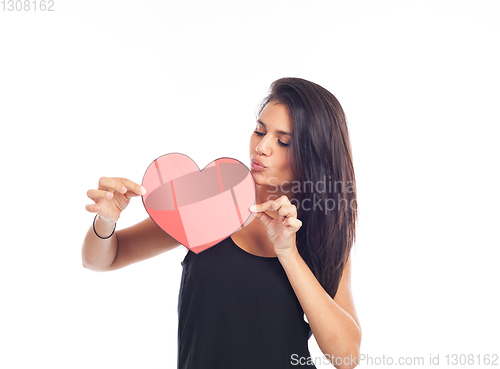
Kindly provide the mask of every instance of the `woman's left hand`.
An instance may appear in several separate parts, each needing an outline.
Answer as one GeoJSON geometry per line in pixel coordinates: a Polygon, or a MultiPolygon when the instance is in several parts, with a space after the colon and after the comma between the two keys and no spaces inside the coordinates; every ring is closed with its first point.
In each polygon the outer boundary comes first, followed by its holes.
{"type": "Polygon", "coordinates": [[[303,224],[297,217],[297,213],[296,206],[291,203],[287,196],[282,196],[275,200],[270,200],[262,204],[250,206],[250,210],[254,216],[260,220],[266,227],[268,236],[271,242],[274,246],[274,251],[278,257],[285,256],[296,251],[296,233],[303,224]],[[275,210],[279,215],[274,218],[265,213],[266,210],[275,210]]]}

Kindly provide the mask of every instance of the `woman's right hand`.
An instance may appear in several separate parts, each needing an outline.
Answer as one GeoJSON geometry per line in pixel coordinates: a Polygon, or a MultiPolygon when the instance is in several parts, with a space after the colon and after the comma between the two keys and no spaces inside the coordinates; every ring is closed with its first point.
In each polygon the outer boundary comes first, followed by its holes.
{"type": "Polygon", "coordinates": [[[136,183],[124,178],[114,177],[101,177],[99,180],[98,189],[90,189],[87,193],[88,197],[96,203],[87,205],[86,206],[86,210],[90,212],[99,214],[105,221],[116,222],[119,218],[121,213],[128,205],[132,197],[135,197],[146,194],[145,188],[136,183]]]}

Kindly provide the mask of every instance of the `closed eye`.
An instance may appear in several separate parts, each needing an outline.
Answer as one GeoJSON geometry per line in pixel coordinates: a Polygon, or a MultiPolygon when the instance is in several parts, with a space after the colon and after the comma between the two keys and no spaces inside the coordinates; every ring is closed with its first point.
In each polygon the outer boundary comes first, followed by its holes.
{"type": "MultiPolygon", "coordinates": [[[[283,147],[287,147],[291,144],[288,144],[284,143],[279,140],[278,139],[278,144],[283,147]]],[[[254,131],[255,134],[260,137],[265,135],[266,134],[256,131],[254,131]]]]}

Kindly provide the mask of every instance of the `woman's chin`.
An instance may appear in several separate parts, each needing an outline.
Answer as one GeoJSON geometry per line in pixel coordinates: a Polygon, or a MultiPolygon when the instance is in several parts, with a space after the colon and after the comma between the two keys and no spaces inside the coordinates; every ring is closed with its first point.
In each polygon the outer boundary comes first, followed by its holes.
{"type": "Polygon", "coordinates": [[[256,184],[265,185],[266,177],[262,172],[258,171],[251,170],[251,172],[254,178],[256,184]]]}

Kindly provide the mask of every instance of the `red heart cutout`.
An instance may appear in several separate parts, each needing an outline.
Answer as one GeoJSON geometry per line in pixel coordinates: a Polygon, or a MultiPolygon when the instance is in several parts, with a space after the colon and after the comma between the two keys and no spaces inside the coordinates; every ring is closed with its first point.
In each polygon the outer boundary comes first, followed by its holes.
{"type": "Polygon", "coordinates": [[[236,231],[244,224],[251,214],[249,207],[255,204],[256,196],[255,182],[252,174],[248,168],[238,160],[226,157],[217,159],[209,164],[201,171],[191,158],[183,154],[177,153],[172,153],[161,156],[152,163],[147,169],[141,185],[146,188],[147,192],[142,198],[146,210],[154,222],[172,237],[195,253],[199,253],[218,243],[236,231]]]}

